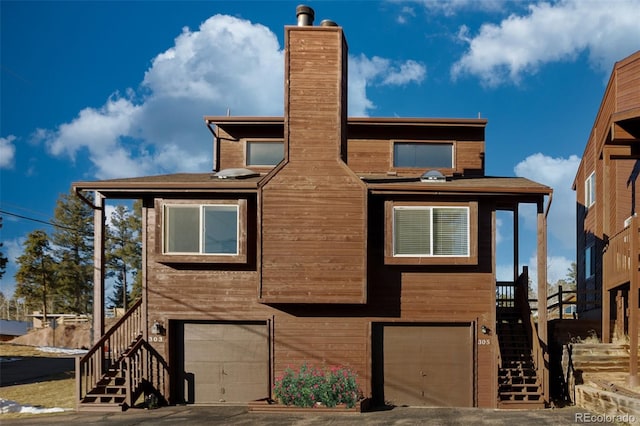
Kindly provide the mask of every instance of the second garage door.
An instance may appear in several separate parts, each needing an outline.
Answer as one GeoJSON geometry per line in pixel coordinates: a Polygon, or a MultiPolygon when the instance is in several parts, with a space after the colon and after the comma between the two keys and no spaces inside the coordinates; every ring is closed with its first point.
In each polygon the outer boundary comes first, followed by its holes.
{"type": "Polygon", "coordinates": [[[386,325],[377,329],[382,333],[384,398],[387,403],[398,405],[469,407],[473,406],[473,334],[469,323],[459,325],[455,324],[449,325],[386,325]]]}
{"type": "Polygon", "coordinates": [[[184,382],[185,401],[195,403],[246,402],[266,397],[269,393],[269,357],[268,330],[265,323],[183,323],[184,348],[183,359],[185,383],[184,382]]]}

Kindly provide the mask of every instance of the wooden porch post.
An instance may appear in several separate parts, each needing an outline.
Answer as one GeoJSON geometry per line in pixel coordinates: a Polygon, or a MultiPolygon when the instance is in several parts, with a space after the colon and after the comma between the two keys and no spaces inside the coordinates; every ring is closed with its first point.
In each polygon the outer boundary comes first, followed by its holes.
{"type": "MultiPolygon", "coordinates": [[[[549,364],[549,356],[547,340],[547,231],[546,233],[547,223],[546,216],[543,205],[544,199],[537,202],[537,265],[538,287],[538,333],[541,345],[544,349],[543,355],[545,366],[549,364]]],[[[544,397],[547,402],[549,401],[549,379],[548,368],[543,367],[543,385],[544,397]]]]}
{"type": "Polygon", "coordinates": [[[630,244],[631,242],[631,262],[629,298],[629,325],[628,329],[629,335],[630,352],[629,363],[629,376],[627,382],[634,387],[640,385],[640,381],[638,377],[638,295],[640,282],[640,266],[638,257],[639,251],[639,233],[640,219],[635,215],[632,219],[630,244]]]}
{"type": "Polygon", "coordinates": [[[519,275],[519,211],[519,204],[516,203],[513,212],[513,233],[514,237],[513,242],[513,265],[514,271],[513,280],[514,284],[518,279],[519,275]]]}
{"type": "MultiPolygon", "coordinates": [[[[610,308],[610,292],[603,283],[602,294],[602,343],[611,343],[611,336],[610,323],[611,319],[610,308]]],[[[606,276],[606,270],[603,274],[603,276],[606,276]]]]}
{"type": "Polygon", "coordinates": [[[99,191],[95,191],[95,204],[97,208],[94,209],[94,283],[93,306],[93,343],[96,344],[104,334],[105,329],[104,322],[104,285],[105,281],[104,264],[105,240],[105,198],[99,191]]]}

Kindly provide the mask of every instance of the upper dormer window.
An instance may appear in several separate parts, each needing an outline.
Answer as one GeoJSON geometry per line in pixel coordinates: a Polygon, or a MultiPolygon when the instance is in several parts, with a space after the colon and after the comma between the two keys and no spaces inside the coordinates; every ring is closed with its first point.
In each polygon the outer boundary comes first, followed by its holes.
{"type": "Polygon", "coordinates": [[[596,191],[595,172],[592,172],[586,180],[585,183],[585,207],[589,208],[595,203],[596,197],[596,191]]]}
{"type": "Polygon", "coordinates": [[[284,141],[246,141],[246,155],[245,162],[246,166],[261,167],[273,167],[282,161],[284,157],[284,141]]]}
{"type": "Polygon", "coordinates": [[[418,168],[422,169],[443,168],[449,169],[454,167],[454,148],[453,143],[410,142],[395,142],[393,145],[393,166],[396,168],[418,168]]]}

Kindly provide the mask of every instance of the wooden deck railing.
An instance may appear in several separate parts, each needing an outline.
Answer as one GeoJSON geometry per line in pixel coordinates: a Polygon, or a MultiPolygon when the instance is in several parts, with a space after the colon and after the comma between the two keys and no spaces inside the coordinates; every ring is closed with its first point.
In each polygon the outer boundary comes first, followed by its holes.
{"type": "Polygon", "coordinates": [[[76,382],[77,402],[80,403],[87,393],[94,389],[105,373],[109,368],[116,365],[135,340],[141,335],[144,328],[141,305],[141,300],[138,300],[124,316],[102,336],[86,355],[81,358],[76,358],[76,382]]]}
{"type": "Polygon", "coordinates": [[[609,238],[608,242],[603,255],[603,265],[604,269],[603,280],[604,289],[609,290],[630,280],[631,264],[631,237],[637,237],[637,232],[633,235],[630,227],[626,227],[620,232],[609,238]]]}
{"type": "Polygon", "coordinates": [[[166,404],[169,393],[169,374],[168,365],[156,350],[140,336],[136,342],[125,354],[122,361],[124,366],[125,374],[125,384],[127,391],[126,403],[131,408],[137,399],[143,392],[156,394],[162,404],[166,404]]]}
{"type": "Polygon", "coordinates": [[[562,285],[558,285],[558,290],[556,293],[552,294],[547,297],[547,305],[548,319],[554,319],[556,315],[553,315],[555,309],[558,309],[558,318],[562,320],[565,315],[572,319],[576,319],[577,298],[571,298],[571,295],[576,295],[579,293],[575,290],[564,290],[562,285]],[[565,313],[564,308],[568,306],[574,307],[571,313],[565,313]],[[557,298],[557,301],[550,303],[548,302],[553,300],[557,298]]]}

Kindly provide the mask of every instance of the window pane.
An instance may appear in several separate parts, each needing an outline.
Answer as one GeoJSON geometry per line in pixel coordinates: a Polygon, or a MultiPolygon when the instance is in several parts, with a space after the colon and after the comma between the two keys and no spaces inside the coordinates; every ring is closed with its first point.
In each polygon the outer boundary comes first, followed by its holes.
{"type": "Polygon", "coordinates": [[[431,255],[430,240],[430,215],[431,213],[429,209],[394,209],[394,255],[431,255]]]}
{"type": "Polygon", "coordinates": [[[429,168],[453,168],[453,144],[417,143],[394,143],[394,167],[429,168]]]}
{"type": "Polygon", "coordinates": [[[433,244],[434,255],[451,256],[468,256],[468,210],[465,208],[433,208],[433,214],[434,240],[433,244]]]}
{"type": "Polygon", "coordinates": [[[284,157],[284,142],[248,142],[246,147],[247,151],[246,165],[262,166],[273,166],[278,164],[284,157]]]}
{"type": "Polygon", "coordinates": [[[588,246],[585,251],[585,278],[589,278],[593,276],[595,272],[595,251],[593,246],[588,246]]]}
{"type": "Polygon", "coordinates": [[[214,254],[238,254],[238,207],[234,205],[224,206],[219,206],[204,206],[204,213],[203,246],[203,253],[214,254]]]}
{"type": "Polygon", "coordinates": [[[199,252],[199,208],[195,206],[166,206],[165,213],[166,218],[165,241],[165,251],[172,253],[195,253],[199,252]]]}

